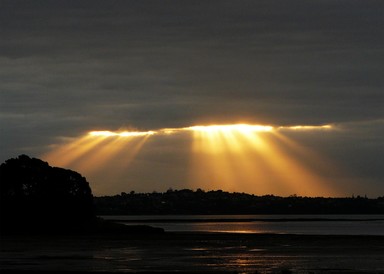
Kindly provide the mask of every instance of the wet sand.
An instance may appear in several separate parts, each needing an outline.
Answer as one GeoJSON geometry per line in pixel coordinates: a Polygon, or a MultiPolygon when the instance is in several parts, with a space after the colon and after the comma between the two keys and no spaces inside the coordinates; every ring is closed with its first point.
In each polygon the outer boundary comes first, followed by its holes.
{"type": "Polygon", "coordinates": [[[304,235],[254,234],[205,233],[186,233],[167,233],[155,235],[101,235],[48,237],[42,236],[9,236],[1,238],[0,255],[0,270],[2,274],[23,270],[27,273],[39,273],[43,271],[82,272],[116,273],[127,272],[173,272],[194,273],[209,272],[218,273],[223,272],[246,273],[384,273],[384,236],[326,236],[304,235]]]}

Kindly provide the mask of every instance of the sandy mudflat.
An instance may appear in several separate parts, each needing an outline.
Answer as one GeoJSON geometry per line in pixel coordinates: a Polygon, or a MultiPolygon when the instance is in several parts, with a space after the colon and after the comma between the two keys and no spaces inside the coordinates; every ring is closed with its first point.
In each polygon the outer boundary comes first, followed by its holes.
{"type": "Polygon", "coordinates": [[[1,273],[12,273],[16,270],[24,270],[28,273],[38,273],[42,271],[85,272],[189,272],[198,272],[273,273],[384,273],[384,236],[325,236],[258,234],[192,233],[166,233],[162,235],[133,236],[70,236],[52,237],[35,236],[31,237],[23,236],[14,236],[2,237],[1,241],[0,266],[1,273]]]}

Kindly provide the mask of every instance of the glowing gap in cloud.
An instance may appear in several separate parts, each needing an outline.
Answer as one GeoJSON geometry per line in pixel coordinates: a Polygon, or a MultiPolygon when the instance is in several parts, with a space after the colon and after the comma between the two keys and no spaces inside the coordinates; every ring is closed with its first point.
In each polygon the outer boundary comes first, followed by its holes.
{"type": "Polygon", "coordinates": [[[304,131],[319,130],[331,130],[335,128],[333,125],[305,125],[283,126],[257,125],[247,124],[228,124],[224,125],[199,125],[187,127],[173,128],[164,128],[155,130],[143,131],[93,131],[89,132],[89,136],[100,137],[128,137],[145,136],[149,136],[159,134],[163,134],[168,135],[175,134],[180,132],[189,131],[214,132],[229,132],[234,131],[246,133],[255,132],[268,132],[284,130],[304,131]]]}
{"type": "Polygon", "coordinates": [[[281,126],[276,129],[281,130],[308,130],[306,131],[315,130],[331,130],[336,128],[332,125],[322,125],[318,126],[310,125],[296,125],[294,126],[281,126]]]}
{"type": "Polygon", "coordinates": [[[131,137],[144,136],[148,136],[152,135],[156,133],[155,131],[145,131],[141,132],[137,131],[124,131],[120,132],[104,131],[93,131],[89,132],[89,135],[97,137],[131,137]]]}
{"type": "Polygon", "coordinates": [[[275,128],[271,126],[261,125],[260,125],[238,124],[235,124],[231,125],[218,125],[198,126],[192,126],[184,129],[187,130],[197,131],[210,132],[218,131],[223,132],[229,132],[233,131],[244,132],[269,132],[271,131],[275,128]]]}

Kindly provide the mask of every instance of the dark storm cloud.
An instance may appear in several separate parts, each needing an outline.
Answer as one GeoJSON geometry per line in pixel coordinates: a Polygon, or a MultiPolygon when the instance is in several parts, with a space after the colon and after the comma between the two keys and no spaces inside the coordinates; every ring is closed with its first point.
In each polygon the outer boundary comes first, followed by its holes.
{"type": "MultiPolygon", "coordinates": [[[[271,110],[270,119],[279,122],[279,115],[272,114],[279,110],[284,117],[295,107],[295,112],[291,114],[295,121],[298,117],[294,114],[306,115],[301,106],[327,104],[334,104],[358,107],[362,99],[374,104],[381,96],[382,79],[381,75],[383,31],[381,27],[383,20],[380,12],[381,2],[342,1],[335,3],[331,1],[289,1],[243,1],[171,2],[143,1],[86,1],[61,3],[45,1],[37,1],[32,4],[24,1],[13,1],[4,3],[1,51],[6,72],[5,82],[9,81],[9,86],[36,96],[32,107],[46,107],[53,111],[60,105],[67,110],[70,101],[72,106],[82,109],[88,105],[122,102],[143,103],[175,101],[180,104],[209,102],[208,106],[235,100],[230,112],[238,109],[243,102],[249,118],[260,113],[254,111],[268,103],[271,110]],[[26,85],[20,88],[14,85],[26,85]]],[[[342,115],[345,109],[340,107],[333,111],[327,111],[326,120],[338,119],[338,111],[342,115]]],[[[18,98],[10,102],[20,103],[19,97],[29,98],[24,94],[12,94],[18,98]]],[[[212,113],[211,107],[204,107],[200,112],[212,113]]],[[[376,116],[379,110],[374,106],[372,117],[376,116]]],[[[166,103],[162,113],[167,114],[169,108],[166,103]]],[[[164,123],[162,115],[158,115],[160,123],[164,123]]]]}
{"type": "MultiPolygon", "coordinates": [[[[382,119],[384,115],[382,106],[384,81],[382,76],[384,57],[384,2],[358,0],[270,1],[129,1],[31,1],[8,0],[0,2],[0,114],[2,159],[13,157],[16,152],[30,151],[39,154],[47,144],[56,143],[55,138],[62,136],[77,136],[91,129],[115,129],[133,127],[144,129],[185,126],[201,122],[232,122],[245,121],[276,124],[310,124],[367,122],[382,119]]],[[[360,141],[368,139],[369,131],[358,136],[360,141]]],[[[382,123],[374,127],[383,127],[382,123]]]]}

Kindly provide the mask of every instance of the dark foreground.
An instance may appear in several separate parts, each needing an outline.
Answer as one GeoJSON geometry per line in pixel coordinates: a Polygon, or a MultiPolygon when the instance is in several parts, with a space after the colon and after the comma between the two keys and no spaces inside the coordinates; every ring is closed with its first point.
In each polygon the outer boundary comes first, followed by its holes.
{"type": "Polygon", "coordinates": [[[52,271],[60,273],[77,272],[119,273],[124,272],[181,272],[185,273],[218,272],[251,273],[384,273],[384,237],[376,236],[325,236],[291,235],[254,234],[165,233],[156,235],[123,236],[125,235],[91,236],[12,236],[2,237],[0,249],[0,274],[15,273],[21,270],[27,274],[52,271]]]}

